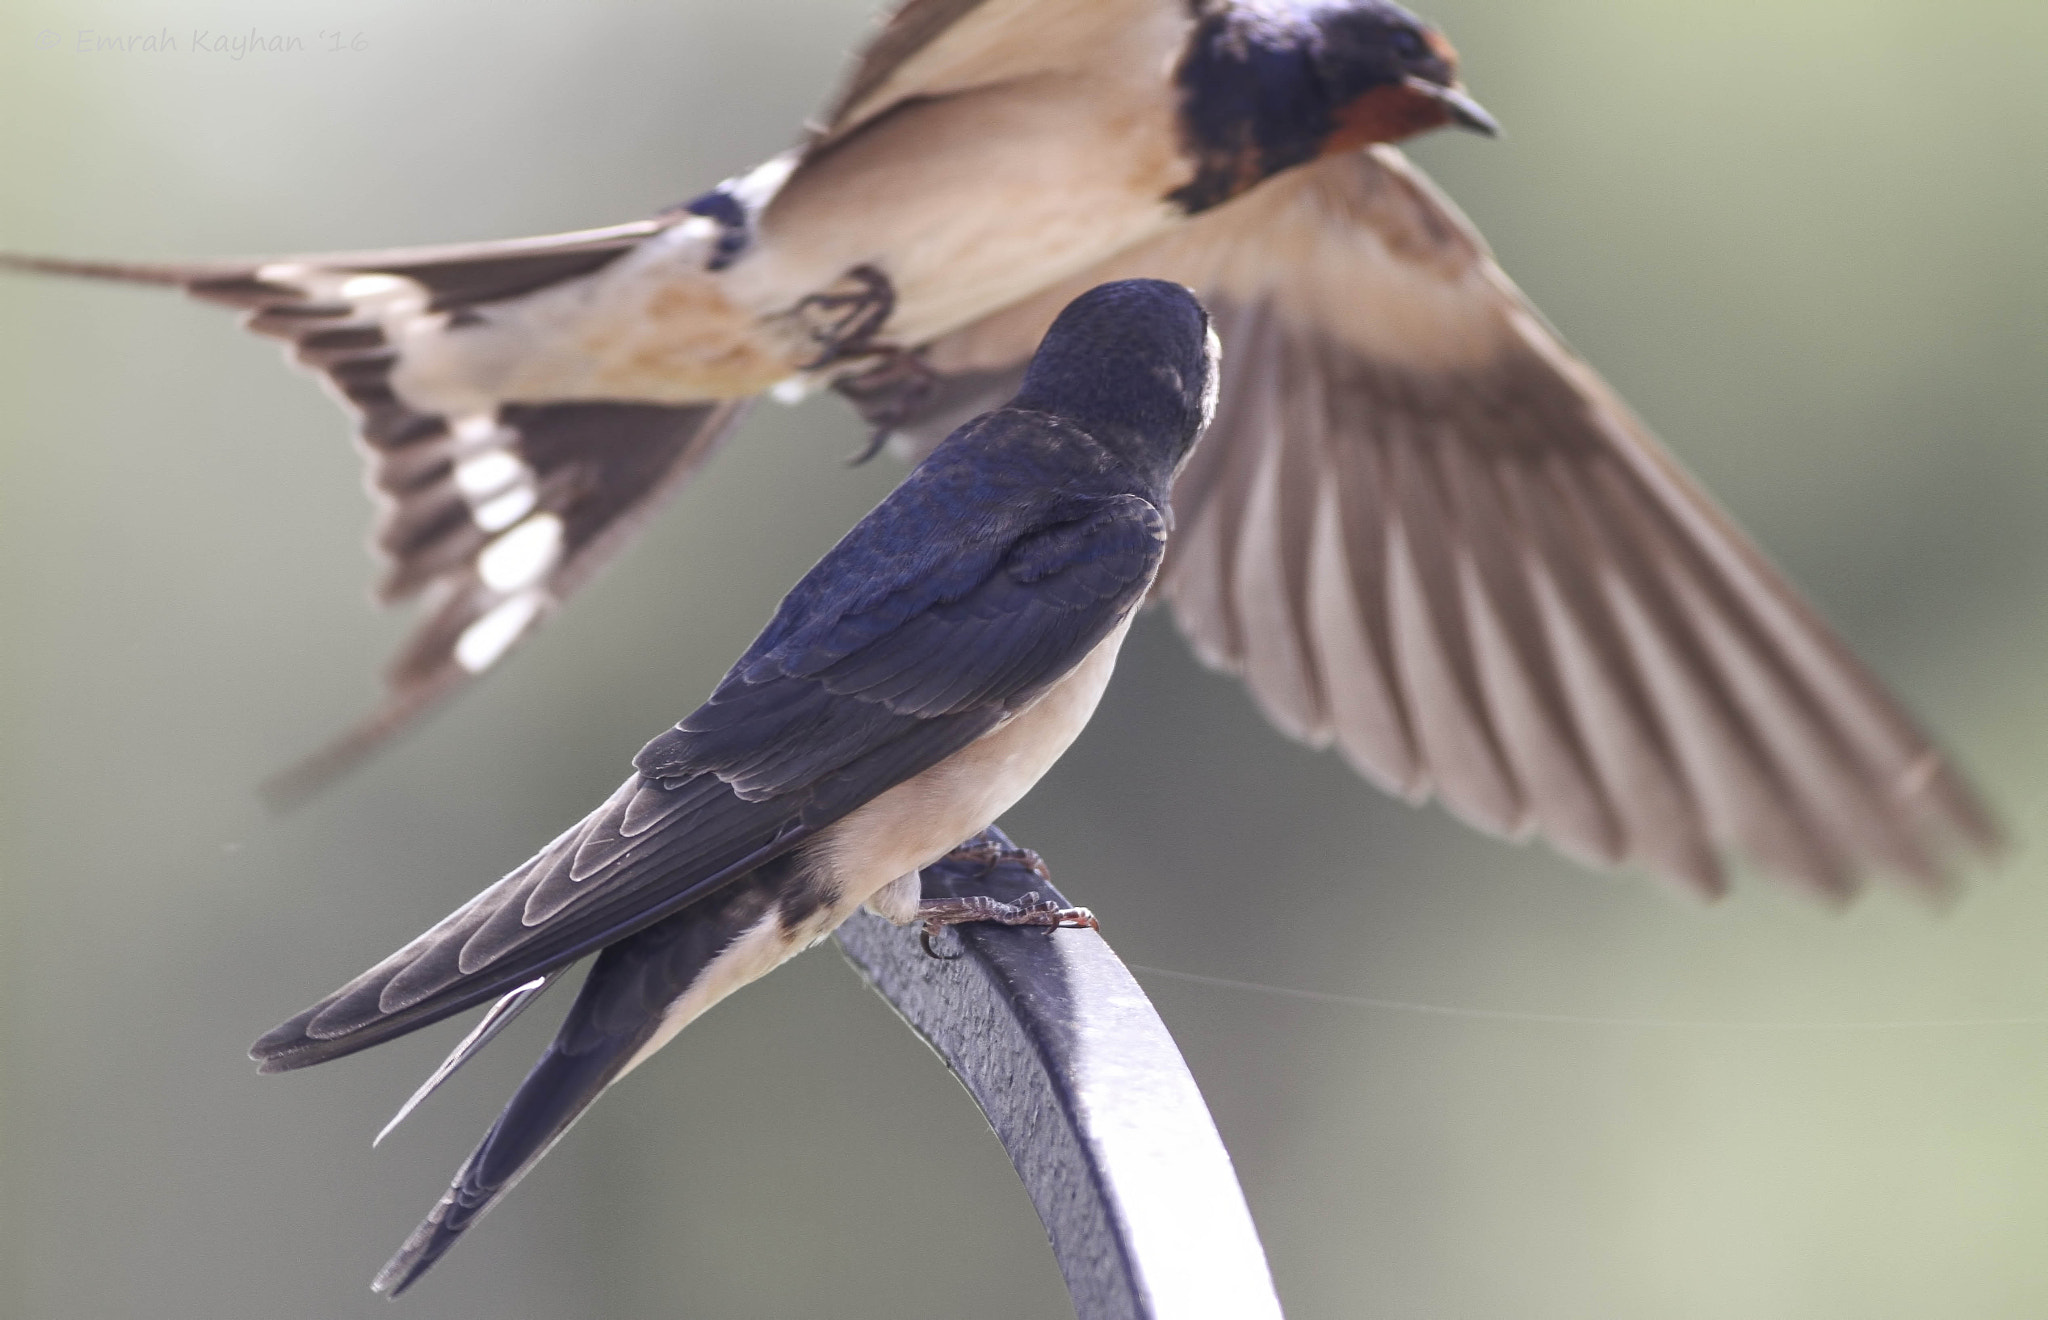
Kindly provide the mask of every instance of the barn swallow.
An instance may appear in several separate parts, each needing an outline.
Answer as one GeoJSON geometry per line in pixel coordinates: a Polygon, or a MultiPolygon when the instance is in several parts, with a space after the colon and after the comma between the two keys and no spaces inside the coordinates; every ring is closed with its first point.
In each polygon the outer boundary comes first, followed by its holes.
{"type": "Polygon", "coordinates": [[[263,1072],[289,1070],[352,1053],[495,998],[495,1006],[421,1091],[432,1090],[575,960],[598,956],[558,1035],[433,1211],[376,1279],[378,1291],[402,1292],[535,1163],[597,1096],[718,1000],[822,939],[862,904],[902,924],[993,920],[1025,925],[1093,924],[1084,910],[970,899],[920,902],[918,872],[985,828],[1025,794],[1081,731],[1105,688],[1126,630],[1165,558],[1170,485],[1215,410],[1218,345],[1202,307],[1185,288],[1134,280],[1089,290],[1057,317],[1010,403],[959,428],[800,581],[706,703],[638,753],[634,774],[603,804],[529,860],[401,950],[255,1043],[263,1072]]]}
{"type": "Polygon", "coordinates": [[[609,229],[464,247],[181,266],[12,260],[20,268],[168,284],[246,310],[249,328],[286,339],[354,411],[382,511],[383,599],[428,595],[427,617],[393,663],[383,708],[290,782],[300,788],[336,771],[500,659],[590,576],[663,498],[692,477],[758,394],[838,389],[906,459],[1010,393],[1054,313],[1078,292],[1110,278],[1161,277],[1196,288],[1232,350],[1215,435],[1178,495],[1185,529],[1157,587],[1205,662],[1239,674],[1282,731],[1340,754],[1380,786],[1507,836],[1537,835],[1595,865],[1636,864],[1712,895],[1735,852],[1827,895],[1848,895],[1874,870],[1939,885],[1950,852],[1994,848],[1998,832],[1968,785],[1894,700],[1512,285],[1466,220],[1389,144],[1440,126],[1494,132],[1442,34],[1386,0],[907,0],[868,45],[829,111],[799,147],[667,213],[609,229]]]}

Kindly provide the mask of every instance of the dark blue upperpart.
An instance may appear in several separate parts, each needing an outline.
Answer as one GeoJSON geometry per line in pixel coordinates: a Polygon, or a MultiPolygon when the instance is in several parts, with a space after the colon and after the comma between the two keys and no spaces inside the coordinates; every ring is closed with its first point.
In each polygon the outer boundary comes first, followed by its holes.
{"type": "Polygon", "coordinates": [[[1134,495],[1163,511],[1174,475],[1206,425],[1213,396],[1208,314],[1188,290],[1162,280],[1132,280],[1100,285],[1070,303],[1046,334],[1015,399],[957,429],[799,582],[733,675],[755,680],[772,671],[810,672],[940,602],[961,600],[985,582],[1024,541],[1071,522],[1091,520],[1106,502],[1134,495]]]}

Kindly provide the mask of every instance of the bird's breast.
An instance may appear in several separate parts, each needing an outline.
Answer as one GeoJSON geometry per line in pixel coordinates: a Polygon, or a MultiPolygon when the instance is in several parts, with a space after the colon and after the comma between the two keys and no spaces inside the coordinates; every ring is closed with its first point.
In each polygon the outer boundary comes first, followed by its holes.
{"type": "Polygon", "coordinates": [[[928,866],[999,818],[1029,791],[1076,739],[1093,714],[1110,677],[1134,610],[1064,678],[1044,693],[1036,702],[985,736],[935,766],[881,794],[820,834],[807,852],[816,876],[836,888],[839,906],[848,914],[893,879],[928,866]]]}

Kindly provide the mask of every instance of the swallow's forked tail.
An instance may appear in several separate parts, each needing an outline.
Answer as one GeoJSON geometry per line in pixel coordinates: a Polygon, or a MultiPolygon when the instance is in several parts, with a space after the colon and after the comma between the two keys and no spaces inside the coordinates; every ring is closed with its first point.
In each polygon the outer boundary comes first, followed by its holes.
{"type": "MultiPolygon", "coordinates": [[[[607,1088],[712,1004],[798,950],[802,941],[781,929],[776,904],[798,860],[784,856],[768,863],[721,892],[606,949],[596,960],[559,1032],[486,1135],[455,1176],[447,1192],[374,1279],[373,1290],[395,1296],[411,1285],[532,1168],[607,1088]]],[[[400,1113],[401,1118],[496,1032],[473,1032],[400,1113]]],[[[500,1025],[532,998],[491,1010],[482,1026],[500,1025]]]]}
{"type": "Polygon", "coordinates": [[[374,592],[382,604],[422,598],[423,618],[387,669],[384,699],[367,718],[265,785],[272,806],[291,806],[343,774],[501,659],[592,575],[716,450],[746,410],[744,401],[669,403],[574,397],[524,402],[514,382],[534,373],[521,355],[550,352],[554,340],[491,328],[509,301],[593,276],[678,222],[671,216],[599,230],[486,244],[305,257],[168,264],[81,261],[0,254],[0,270],[178,287],[196,298],[242,310],[247,329],[286,341],[292,360],[321,375],[330,392],[353,414],[378,512],[372,543],[385,568],[374,592]]]}

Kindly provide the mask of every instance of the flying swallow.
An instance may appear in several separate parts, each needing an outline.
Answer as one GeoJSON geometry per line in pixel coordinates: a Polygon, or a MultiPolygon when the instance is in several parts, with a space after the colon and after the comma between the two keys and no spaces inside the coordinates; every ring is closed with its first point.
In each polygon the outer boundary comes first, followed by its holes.
{"type": "Polygon", "coordinates": [[[598,1095],[717,1001],[827,935],[863,904],[900,923],[991,920],[1034,925],[1093,924],[1084,910],[970,900],[920,901],[918,872],[985,828],[1027,792],[1082,730],[1108,681],[1121,641],[1164,560],[1171,483],[1215,410],[1218,344],[1203,309],[1185,288],[1131,280],[1090,290],[1058,316],[1010,403],[959,428],[803,578],[705,704],[639,752],[633,775],[603,804],[529,860],[401,950],[257,1042],[251,1053],[269,1073],[339,1058],[495,998],[492,1010],[406,1108],[440,1083],[575,960],[599,955],[557,1037],[435,1208],[375,1281],[379,1291],[402,1291],[536,1162],[598,1095]]]}
{"type": "Polygon", "coordinates": [[[1439,32],[1385,0],[906,0],[870,43],[820,124],[794,150],[653,219],[580,233],[461,247],[178,266],[11,259],[19,268],[170,284],[247,311],[249,328],[286,339],[354,411],[377,493],[385,600],[427,595],[426,618],[393,663],[384,706],[292,781],[301,787],[336,771],[498,660],[564,601],[727,436],[753,396],[836,388],[907,458],[1010,393],[1052,316],[1078,292],[1110,278],[1167,278],[1199,292],[1231,353],[1214,437],[1177,496],[1184,530],[1157,586],[1205,662],[1243,675],[1260,707],[1288,735],[1338,751],[1374,783],[1507,836],[1537,835],[1596,865],[1635,864],[1715,894],[1731,853],[1838,897],[1880,870],[1939,885],[1950,852],[1995,847],[1998,832],[1962,777],[1824,623],[1510,283],[1470,225],[1389,143],[1441,126],[1493,133],[1493,121],[1460,86],[1456,53],[1439,32]]]}

